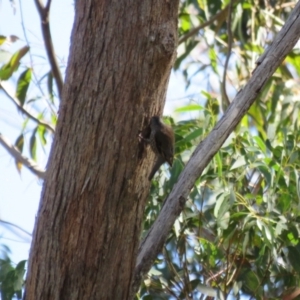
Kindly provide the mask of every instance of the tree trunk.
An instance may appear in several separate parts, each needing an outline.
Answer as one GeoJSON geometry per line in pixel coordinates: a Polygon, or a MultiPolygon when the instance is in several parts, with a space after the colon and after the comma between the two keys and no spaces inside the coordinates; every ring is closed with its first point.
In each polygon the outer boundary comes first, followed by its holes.
{"type": "Polygon", "coordinates": [[[130,299],[132,295],[131,286],[139,241],[144,209],[149,189],[148,175],[154,158],[149,150],[141,152],[137,132],[146,125],[152,115],[161,113],[164,103],[167,85],[173,61],[176,53],[178,0],[111,1],[79,0],[76,3],[76,15],[72,34],[70,55],[57,128],[50,156],[34,233],[28,268],[25,299],[61,300],[66,299],[130,299]],[[152,159],[144,159],[146,155],[152,159]]]}

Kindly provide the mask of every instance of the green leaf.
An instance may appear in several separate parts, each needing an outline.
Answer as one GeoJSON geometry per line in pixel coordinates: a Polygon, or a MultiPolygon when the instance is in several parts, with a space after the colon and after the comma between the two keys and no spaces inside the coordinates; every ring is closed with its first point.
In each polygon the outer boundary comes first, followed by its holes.
{"type": "Polygon", "coordinates": [[[242,282],[241,281],[239,282],[235,281],[233,285],[233,291],[235,296],[237,296],[239,292],[240,291],[242,286],[242,282]]]}
{"type": "Polygon", "coordinates": [[[195,130],[194,131],[185,137],[182,141],[185,142],[189,142],[197,138],[203,134],[203,130],[204,129],[200,128],[195,130]]]}
{"type": "Polygon", "coordinates": [[[185,32],[189,31],[191,27],[191,22],[190,15],[191,14],[183,13],[179,15],[180,26],[181,30],[185,32]]]}
{"type": "Polygon", "coordinates": [[[267,136],[270,141],[273,141],[275,139],[276,135],[276,126],[273,124],[269,124],[268,127],[267,132],[267,136]]]}
{"type": "Polygon", "coordinates": [[[284,223],[286,222],[280,221],[276,224],[275,233],[275,235],[278,236],[285,230],[288,230],[288,228],[286,224],[284,223]]]}
{"type": "Polygon", "coordinates": [[[219,219],[218,217],[218,224],[220,228],[225,230],[226,229],[228,228],[230,219],[230,214],[227,210],[219,219]]]}
{"type": "Polygon", "coordinates": [[[33,132],[30,139],[30,152],[31,156],[35,161],[36,159],[36,150],[37,146],[36,137],[37,127],[33,132]]]}
{"type": "Polygon", "coordinates": [[[23,152],[24,140],[24,136],[25,135],[21,134],[20,135],[16,140],[15,145],[21,153],[23,152]]]}
{"type": "MultiPolygon", "coordinates": [[[[23,152],[24,142],[24,136],[25,135],[21,134],[20,135],[17,139],[15,143],[15,145],[21,153],[23,152]]],[[[15,164],[18,172],[20,173],[23,165],[20,161],[16,160],[15,159],[15,164]]]]}
{"type": "Polygon", "coordinates": [[[267,224],[263,223],[263,232],[267,239],[271,242],[273,241],[272,227],[271,226],[267,226],[267,224]]]}
{"type": "Polygon", "coordinates": [[[204,108],[203,106],[196,104],[189,104],[191,105],[184,106],[176,109],[175,112],[185,112],[196,111],[203,110],[204,108]]]}
{"type": "Polygon", "coordinates": [[[246,290],[246,292],[252,292],[257,291],[258,286],[260,285],[260,281],[256,273],[249,269],[247,269],[242,276],[243,278],[243,288],[247,289],[246,290]]]}
{"type": "Polygon", "coordinates": [[[53,75],[51,70],[48,74],[47,79],[47,84],[49,96],[52,104],[54,103],[53,96],[53,75]]]}
{"type": "Polygon", "coordinates": [[[262,139],[258,136],[255,136],[254,139],[259,147],[262,151],[264,153],[266,153],[266,146],[262,139]]]}
{"type": "Polygon", "coordinates": [[[218,199],[215,207],[214,214],[217,218],[217,221],[219,225],[220,225],[222,229],[226,229],[228,226],[230,218],[230,214],[229,211],[230,209],[233,205],[235,201],[235,196],[234,191],[231,190],[229,195],[227,194],[229,193],[223,193],[218,199]],[[229,196],[229,200],[228,197],[228,195],[229,196]]]}
{"type": "Polygon", "coordinates": [[[8,63],[1,67],[0,72],[0,78],[1,80],[5,80],[9,79],[12,75],[14,71],[16,71],[19,65],[21,58],[28,52],[30,48],[27,46],[26,46],[22,48],[14,54],[8,63]]]}
{"type": "Polygon", "coordinates": [[[14,290],[17,291],[18,291],[22,289],[24,282],[25,267],[27,260],[24,260],[19,262],[15,269],[15,273],[14,290]]]}
{"type": "Polygon", "coordinates": [[[45,135],[47,132],[46,128],[43,126],[39,125],[38,128],[37,133],[38,131],[38,135],[40,139],[42,145],[44,146],[48,143],[47,142],[45,135]]]}
{"type": "Polygon", "coordinates": [[[23,260],[19,262],[16,267],[16,270],[21,271],[25,271],[25,266],[27,262],[27,260],[23,260]]]}
{"type": "Polygon", "coordinates": [[[261,219],[257,219],[257,225],[260,231],[262,231],[263,225],[263,221],[262,223],[261,219]]]}
{"type": "Polygon", "coordinates": [[[221,179],[222,175],[222,161],[221,157],[220,152],[217,152],[216,156],[215,154],[215,159],[217,166],[218,171],[218,175],[221,179]]]}
{"type": "Polygon", "coordinates": [[[223,203],[228,195],[227,193],[223,193],[221,194],[217,197],[218,199],[217,198],[216,204],[214,208],[214,216],[217,217],[218,217],[220,209],[223,203]]]}
{"type": "Polygon", "coordinates": [[[29,68],[25,70],[20,76],[17,83],[17,89],[16,96],[19,100],[22,106],[23,106],[25,101],[27,92],[31,79],[32,70],[29,68]]]}
{"type": "Polygon", "coordinates": [[[246,161],[244,156],[240,156],[233,164],[230,169],[231,170],[241,167],[246,165],[246,161]]]}
{"type": "Polygon", "coordinates": [[[209,48],[209,57],[211,61],[211,66],[213,70],[216,74],[218,74],[217,67],[217,55],[214,49],[213,48],[209,48]]]}

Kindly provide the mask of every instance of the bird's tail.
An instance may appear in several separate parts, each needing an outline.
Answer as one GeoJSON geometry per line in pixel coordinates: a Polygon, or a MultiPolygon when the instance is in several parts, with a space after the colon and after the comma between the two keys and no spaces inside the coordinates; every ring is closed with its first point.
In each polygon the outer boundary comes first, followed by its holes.
{"type": "Polygon", "coordinates": [[[165,161],[162,157],[158,157],[153,167],[151,172],[150,173],[148,177],[148,180],[151,181],[153,177],[160,167],[165,161]]]}

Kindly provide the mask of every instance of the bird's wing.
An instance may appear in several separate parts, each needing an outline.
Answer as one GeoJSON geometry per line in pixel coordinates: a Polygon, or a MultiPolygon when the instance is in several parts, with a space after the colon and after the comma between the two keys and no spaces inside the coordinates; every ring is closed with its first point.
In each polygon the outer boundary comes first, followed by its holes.
{"type": "Polygon", "coordinates": [[[166,161],[171,165],[172,165],[172,161],[174,154],[174,139],[173,132],[168,133],[161,130],[159,131],[157,131],[155,135],[155,140],[157,149],[160,155],[165,158],[166,161]]]}

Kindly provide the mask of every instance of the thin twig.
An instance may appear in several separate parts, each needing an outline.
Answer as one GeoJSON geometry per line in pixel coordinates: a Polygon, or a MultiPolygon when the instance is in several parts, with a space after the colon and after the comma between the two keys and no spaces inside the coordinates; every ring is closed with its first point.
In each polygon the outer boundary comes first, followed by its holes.
{"type": "Polygon", "coordinates": [[[210,25],[216,20],[230,8],[228,7],[239,0],[233,0],[232,2],[223,9],[221,10],[209,20],[199,25],[191,30],[183,36],[179,38],[178,44],[180,44],[184,42],[189,38],[200,32],[198,31],[210,25]]]}
{"type": "Polygon", "coordinates": [[[22,113],[23,113],[32,120],[38,124],[43,126],[49,130],[53,133],[55,132],[55,130],[53,126],[46,122],[40,120],[29,112],[29,111],[22,106],[18,99],[11,94],[7,89],[5,86],[6,85],[4,82],[0,82],[0,87],[4,92],[13,102],[22,113]]]}
{"type": "Polygon", "coordinates": [[[32,160],[22,155],[22,153],[7,139],[0,133],[0,142],[3,146],[11,155],[16,161],[20,162],[25,166],[33,173],[42,179],[46,179],[45,178],[46,171],[40,167],[32,160]]]}
{"type": "Polygon", "coordinates": [[[44,13],[44,10],[42,2],[39,0],[35,0],[35,3],[37,7],[37,9],[41,17],[44,13]]]}
{"type": "Polygon", "coordinates": [[[221,86],[223,98],[223,106],[224,112],[226,109],[230,104],[226,89],[226,77],[229,61],[231,54],[233,37],[232,36],[232,30],[231,26],[232,16],[232,7],[233,1],[231,0],[228,6],[228,16],[227,20],[228,40],[228,49],[225,63],[224,68],[222,84],[221,86]]]}
{"type": "Polygon", "coordinates": [[[53,76],[55,80],[57,86],[59,98],[61,99],[62,94],[63,82],[62,76],[60,71],[56,57],[54,53],[54,48],[53,46],[51,34],[49,22],[49,14],[51,2],[51,0],[48,0],[45,8],[40,0],[35,0],[35,3],[40,16],[42,33],[45,45],[46,51],[51,68],[53,76]]]}
{"type": "Polygon", "coordinates": [[[228,266],[223,269],[214,274],[205,281],[206,285],[208,285],[210,281],[211,281],[220,276],[225,272],[226,272],[226,271],[229,266],[228,266]]]}
{"type": "Polygon", "coordinates": [[[163,252],[164,257],[167,265],[169,267],[170,273],[174,275],[175,279],[177,279],[174,283],[178,289],[178,290],[182,291],[182,287],[184,287],[184,283],[181,278],[174,266],[174,264],[172,262],[166,247],[164,247],[163,252]]]}
{"type": "MultiPolygon", "coordinates": [[[[57,115],[54,109],[51,104],[47,99],[43,90],[40,85],[39,81],[33,67],[34,65],[33,56],[32,58],[31,47],[29,50],[30,63],[32,68],[33,68],[32,73],[35,80],[35,84],[39,90],[42,95],[43,95],[46,102],[50,109],[54,115],[57,115]]],[[[25,22],[23,14],[22,1],[23,0],[19,0],[20,13],[22,30],[23,30],[23,34],[27,45],[29,46],[30,44],[29,40],[27,36],[27,32],[25,28],[25,22]]]]}
{"type": "Polygon", "coordinates": [[[51,4],[51,0],[48,0],[46,5],[45,9],[49,12],[51,4]]]}
{"type": "MultiPolygon", "coordinates": [[[[10,222],[2,220],[0,220],[0,224],[1,223],[12,226],[16,228],[30,236],[31,236],[33,235],[19,226],[10,222]]],[[[1,138],[1,133],[0,136],[1,138]]]]}

